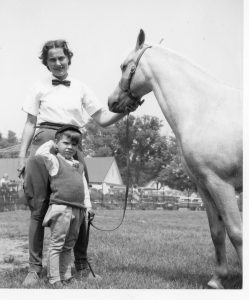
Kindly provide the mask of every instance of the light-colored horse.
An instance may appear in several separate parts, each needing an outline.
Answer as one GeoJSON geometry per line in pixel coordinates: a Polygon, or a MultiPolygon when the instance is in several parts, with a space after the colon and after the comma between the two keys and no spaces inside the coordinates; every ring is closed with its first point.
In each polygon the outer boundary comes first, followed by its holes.
{"type": "Polygon", "coordinates": [[[122,76],[120,83],[108,100],[109,109],[118,112],[126,111],[125,108],[152,90],[164,115],[171,127],[176,137],[182,156],[182,161],[189,175],[196,184],[205,204],[212,238],[214,244],[216,257],[216,267],[215,272],[207,285],[212,288],[223,288],[222,281],[228,272],[225,244],[226,232],[236,250],[242,267],[242,222],[234,191],[242,189],[242,99],[241,94],[238,90],[225,86],[214,79],[182,57],[172,51],[158,45],[146,49],[144,33],[142,29],[138,36],[135,50],[130,53],[121,66],[122,76]]]}

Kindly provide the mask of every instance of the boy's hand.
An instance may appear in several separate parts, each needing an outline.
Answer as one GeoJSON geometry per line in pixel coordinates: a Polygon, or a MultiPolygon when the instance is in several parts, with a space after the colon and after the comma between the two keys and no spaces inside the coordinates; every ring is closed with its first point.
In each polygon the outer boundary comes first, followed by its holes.
{"type": "Polygon", "coordinates": [[[51,144],[50,153],[54,154],[58,154],[57,153],[58,148],[56,142],[52,140],[51,139],[51,144]]]}
{"type": "Polygon", "coordinates": [[[88,220],[93,220],[93,219],[95,215],[94,211],[90,208],[89,207],[86,211],[86,213],[88,220]]]}

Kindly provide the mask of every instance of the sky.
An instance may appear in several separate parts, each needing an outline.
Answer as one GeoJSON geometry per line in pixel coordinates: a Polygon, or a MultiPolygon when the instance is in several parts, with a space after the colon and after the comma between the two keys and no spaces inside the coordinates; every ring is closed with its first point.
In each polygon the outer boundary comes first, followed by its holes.
{"type": "MultiPolygon", "coordinates": [[[[0,114],[0,132],[6,137],[8,130],[14,131],[20,138],[27,115],[20,109],[29,88],[38,80],[48,75],[48,70],[43,66],[38,58],[43,44],[49,39],[66,39],[74,55],[70,69],[70,74],[86,83],[96,94],[102,103],[106,106],[108,97],[111,93],[120,79],[121,73],[119,66],[123,60],[134,47],[140,28],[144,29],[146,36],[146,44],[156,44],[163,38],[163,45],[181,54],[224,83],[237,88],[242,88],[243,78],[243,4],[242,0],[129,0],[123,1],[115,0],[0,0],[0,61],[1,71],[0,75],[1,89],[0,114]]],[[[146,101],[134,114],[140,116],[145,114],[159,117],[163,122],[163,133],[171,132],[153,94],[145,96],[146,101]]]]}

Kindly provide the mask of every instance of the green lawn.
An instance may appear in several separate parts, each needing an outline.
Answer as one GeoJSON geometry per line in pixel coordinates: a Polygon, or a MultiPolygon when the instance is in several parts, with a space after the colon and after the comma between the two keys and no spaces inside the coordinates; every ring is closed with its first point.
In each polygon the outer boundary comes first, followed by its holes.
{"type": "MultiPolygon", "coordinates": [[[[104,232],[91,228],[88,254],[92,259],[92,266],[95,272],[103,277],[102,281],[98,283],[90,282],[83,282],[72,285],[68,288],[107,289],[207,289],[206,285],[214,269],[214,251],[210,236],[206,214],[204,211],[191,211],[187,210],[171,211],[156,210],[150,211],[128,210],[123,224],[117,231],[104,232]]],[[[28,261],[28,248],[27,235],[29,219],[29,211],[0,212],[0,228],[1,248],[11,242],[21,241],[22,245],[19,251],[23,253],[23,259],[18,258],[18,252],[15,253],[15,260],[12,264],[12,269],[0,272],[0,288],[21,288],[21,284],[27,272],[27,268],[21,264],[28,261]]],[[[225,288],[240,289],[242,285],[238,262],[235,252],[229,241],[227,241],[228,260],[231,274],[224,284],[225,288]]],[[[97,210],[94,222],[98,227],[111,229],[117,225],[122,215],[122,210],[97,210]]],[[[46,271],[44,271],[44,278],[38,288],[48,288],[46,276],[46,271]]],[[[46,254],[49,232],[47,230],[45,242],[45,255],[44,262],[46,262],[46,254]]],[[[0,267],[8,265],[2,261],[0,267]]]]}

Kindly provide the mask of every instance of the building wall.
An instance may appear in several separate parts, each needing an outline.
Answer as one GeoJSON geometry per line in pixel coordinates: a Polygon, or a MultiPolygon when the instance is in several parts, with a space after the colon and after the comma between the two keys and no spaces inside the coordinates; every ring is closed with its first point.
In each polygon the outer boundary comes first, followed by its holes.
{"type": "Polygon", "coordinates": [[[115,161],[114,161],[111,166],[104,180],[105,183],[121,185],[123,185],[123,182],[117,165],[115,161]]]}
{"type": "Polygon", "coordinates": [[[18,180],[18,175],[17,171],[18,165],[18,158],[1,158],[0,161],[0,178],[2,178],[3,174],[7,173],[9,175],[9,179],[12,180],[18,180]]]}

